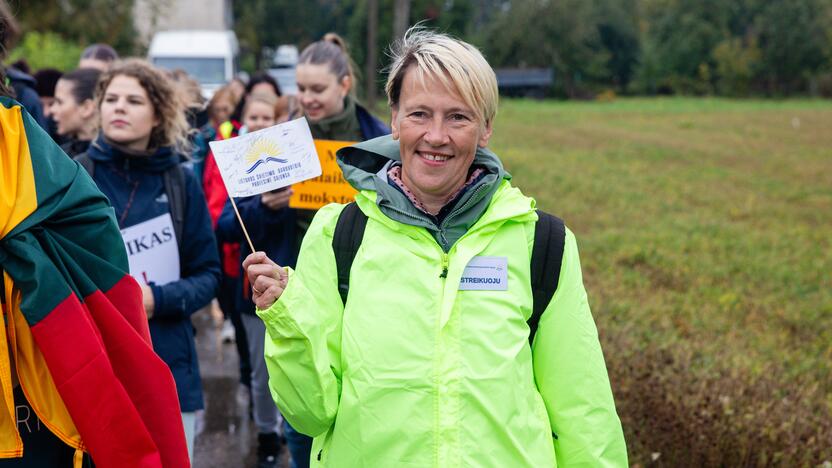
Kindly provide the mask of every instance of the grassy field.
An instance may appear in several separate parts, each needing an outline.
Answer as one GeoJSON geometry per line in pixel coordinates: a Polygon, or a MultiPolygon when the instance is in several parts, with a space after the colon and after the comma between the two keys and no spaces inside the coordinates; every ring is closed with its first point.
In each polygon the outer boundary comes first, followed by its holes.
{"type": "Polygon", "coordinates": [[[832,459],[832,101],[738,101],[715,99],[626,99],[603,103],[568,103],[503,100],[491,144],[513,175],[515,184],[537,199],[540,208],[563,217],[578,237],[586,284],[604,348],[634,466],[816,466],[832,459]]]}

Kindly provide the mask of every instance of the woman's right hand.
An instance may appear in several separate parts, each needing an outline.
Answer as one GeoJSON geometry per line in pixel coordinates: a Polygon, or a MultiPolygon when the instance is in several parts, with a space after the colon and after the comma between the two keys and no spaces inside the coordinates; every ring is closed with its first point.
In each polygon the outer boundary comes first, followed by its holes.
{"type": "Polygon", "coordinates": [[[283,292],[288,282],[288,274],[285,269],[281,267],[268,258],[264,252],[258,251],[247,256],[243,263],[243,267],[248,277],[249,282],[252,286],[252,298],[258,309],[263,310],[268,309],[280,296],[283,292]]]}

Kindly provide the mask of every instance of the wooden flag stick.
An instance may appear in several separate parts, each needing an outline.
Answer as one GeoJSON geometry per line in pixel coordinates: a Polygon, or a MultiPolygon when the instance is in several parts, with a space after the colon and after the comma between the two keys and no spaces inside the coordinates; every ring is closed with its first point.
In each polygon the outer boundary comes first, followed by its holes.
{"type": "Polygon", "coordinates": [[[233,196],[229,196],[229,200],[230,199],[238,220],[245,236],[252,253],[256,252],[252,242],[245,226],[239,212],[233,196]]]}

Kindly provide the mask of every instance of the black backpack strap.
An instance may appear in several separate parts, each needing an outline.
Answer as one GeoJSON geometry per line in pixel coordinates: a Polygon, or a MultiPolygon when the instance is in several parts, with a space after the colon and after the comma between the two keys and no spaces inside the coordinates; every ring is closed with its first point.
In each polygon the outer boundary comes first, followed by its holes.
{"type": "Polygon", "coordinates": [[[183,233],[186,214],[186,199],[184,170],[178,163],[165,171],[163,175],[165,191],[168,197],[169,207],[175,234],[180,250],[183,244],[183,233]]]}
{"type": "Polygon", "coordinates": [[[530,264],[531,282],[533,297],[533,313],[527,322],[530,330],[529,342],[532,343],[541,317],[557,289],[563,256],[565,240],[565,225],[561,219],[537,209],[538,218],[535,228],[534,244],[530,264]]]}
{"type": "Polygon", "coordinates": [[[344,305],[346,304],[349,288],[350,272],[354,259],[361,244],[368,219],[354,201],[346,205],[339,216],[334,232],[332,244],[336,262],[338,279],[338,289],[344,305]]]}
{"type": "Polygon", "coordinates": [[[93,160],[89,156],[86,152],[85,152],[76,156],[74,159],[76,161],[82,166],[91,177],[93,177],[95,168],[95,164],[93,160]]]}

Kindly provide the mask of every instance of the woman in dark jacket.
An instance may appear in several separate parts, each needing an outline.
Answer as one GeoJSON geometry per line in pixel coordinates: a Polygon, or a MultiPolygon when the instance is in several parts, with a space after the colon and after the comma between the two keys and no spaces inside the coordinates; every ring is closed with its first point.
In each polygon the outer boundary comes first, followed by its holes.
{"type": "Polygon", "coordinates": [[[101,133],[80,161],[89,171],[91,162],[93,179],[112,204],[128,250],[131,272],[141,283],[154,349],[170,368],[176,382],[189,450],[192,455],[195,426],[195,411],[203,408],[203,396],[190,316],[215,298],[220,272],[220,265],[210,219],[199,181],[190,170],[179,167],[180,154],[186,154],[188,124],[172,84],[164,74],[146,62],[135,59],[117,63],[100,78],[96,95],[101,123],[101,133]],[[172,242],[176,244],[178,262],[169,254],[172,242]],[[176,224],[176,211],[183,213],[184,222],[176,224]],[[151,266],[141,266],[142,257],[150,259],[151,266]],[[152,224],[154,229],[142,230],[152,224]]]}
{"type": "Polygon", "coordinates": [[[94,91],[101,73],[98,69],[86,68],[81,68],[63,75],[58,81],[55,88],[55,96],[50,108],[51,117],[57,123],[57,134],[67,140],[60,147],[69,155],[73,157],[86,151],[97,133],[98,126],[97,107],[94,98],[94,91]]]}
{"type": "MultiPolygon", "coordinates": [[[[346,45],[342,38],[334,33],[327,33],[324,38],[306,47],[301,54],[296,68],[297,98],[302,114],[308,122],[312,136],[317,140],[331,140],[353,142],[363,141],[390,134],[390,128],[379,120],[357,102],[354,93],[357,83],[346,45]]],[[[315,213],[311,210],[298,210],[299,237],[303,237],[315,213]]],[[[291,118],[301,117],[297,115],[291,118]]]]}

